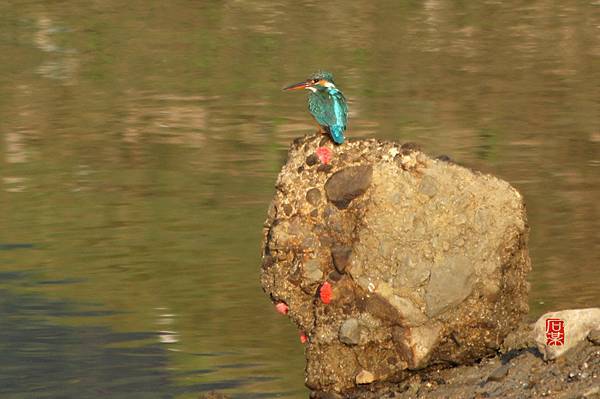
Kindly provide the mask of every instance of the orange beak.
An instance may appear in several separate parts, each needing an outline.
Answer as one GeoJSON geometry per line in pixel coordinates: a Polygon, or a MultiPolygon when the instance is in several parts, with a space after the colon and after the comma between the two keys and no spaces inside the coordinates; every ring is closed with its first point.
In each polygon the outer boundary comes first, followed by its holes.
{"type": "Polygon", "coordinates": [[[298,90],[303,89],[311,85],[312,84],[308,81],[304,81],[302,82],[296,83],[289,86],[283,88],[284,91],[298,90]]]}

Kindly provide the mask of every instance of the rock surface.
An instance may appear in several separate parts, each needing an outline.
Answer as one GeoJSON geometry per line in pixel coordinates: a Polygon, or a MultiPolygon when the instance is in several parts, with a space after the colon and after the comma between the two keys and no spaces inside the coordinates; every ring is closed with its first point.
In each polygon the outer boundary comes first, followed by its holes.
{"type": "Polygon", "coordinates": [[[543,356],[545,360],[552,360],[564,355],[566,352],[575,347],[583,341],[590,335],[590,340],[594,340],[592,332],[600,329],[600,308],[590,308],[586,309],[573,309],[547,313],[540,317],[534,326],[533,335],[538,349],[543,356]],[[548,326],[548,321],[553,320],[563,323],[562,333],[560,328],[556,328],[557,331],[547,331],[555,329],[548,326]],[[552,333],[556,334],[556,341],[560,342],[562,337],[562,344],[557,345],[554,339],[550,339],[552,333]]]}
{"type": "Polygon", "coordinates": [[[596,345],[600,345],[600,328],[599,328],[592,330],[588,335],[588,339],[593,343],[596,345]]]}
{"type": "Polygon", "coordinates": [[[373,140],[355,141],[339,146],[327,145],[334,156],[325,166],[315,156],[321,137],[313,136],[295,140],[277,181],[277,190],[265,224],[261,281],[263,288],[275,303],[285,302],[289,307],[289,316],[308,337],[306,379],[308,388],[326,392],[349,392],[358,385],[401,380],[411,375],[410,371],[434,365],[446,366],[467,363],[494,353],[508,334],[527,311],[527,290],[526,275],[531,268],[526,243],[528,230],[522,196],[506,182],[441,160],[435,160],[407,146],[373,140]],[[325,302],[319,289],[326,283],[331,286],[331,294],[325,302]]]}
{"type": "MultiPolygon", "coordinates": [[[[591,339],[582,341],[563,356],[554,361],[544,361],[533,341],[532,332],[533,326],[522,325],[512,336],[512,349],[469,365],[462,365],[450,368],[442,368],[434,366],[414,372],[403,381],[395,382],[379,382],[360,384],[342,394],[320,391],[311,392],[310,397],[314,399],[378,399],[385,398],[408,399],[445,399],[490,398],[517,399],[530,398],[577,399],[600,399],[600,346],[591,339]]],[[[208,394],[200,398],[220,399],[226,396],[212,396],[208,394]]],[[[360,377],[359,381],[368,381],[369,374],[363,373],[360,377]]]]}
{"type": "MultiPolygon", "coordinates": [[[[600,398],[600,348],[587,341],[583,341],[569,352],[569,355],[554,361],[545,361],[535,347],[526,347],[486,359],[472,365],[463,365],[451,368],[441,369],[435,366],[414,373],[408,378],[398,383],[377,383],[366,386],[359,386],[345,393],[343,397],[347,399],[376,399],[385,398],[408,399],[450,399],[485,398],[522,399],[526,398],[585,399],[600,398]]],[[[310,398],[321,399],[328,398],[327,393],[313,392],[310,398]]]]}

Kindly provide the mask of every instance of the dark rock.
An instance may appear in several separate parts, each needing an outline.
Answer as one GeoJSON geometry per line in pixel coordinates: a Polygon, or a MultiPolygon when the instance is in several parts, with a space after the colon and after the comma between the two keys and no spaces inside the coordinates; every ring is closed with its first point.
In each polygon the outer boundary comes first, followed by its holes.
{"type": "Polygon", "coordinates": [[[329,274],[328,279],[334,282],[336,282],[342,279],[343,275],[336,270],[334,270],[329,274]]]}
{"type": "Polygon", "coordinates": [[[301,137],[296,137],[298,138],[293,139],[292,143],[292,147],[297,150],[302,145],[303,141],[301,137]]]}
{"type": "Polygon", "coordinates": [[[453,163],[453,160],[447,155],[440,155],[435,158],[437,160],[439,160],[444,162],[453,163]]]}
{"type": "Polygon", "coordinates": [[[457,332],[452,332],[450,335],[450,337],[457,347],[461,347],[462,345],[462,343],[459,336],[457,332]]]}
{"type": "Polygon", "coordinates": [[[319,159],[317,155],[315,154],[310,154],[306,159],[306,163],[308,166],[312,166],[318,163],[319,163],[319,159]]]}
{"type": "Polygon", "coordinates": [[[588,335],[588,339],[591,340],[589,341],[596,345],[600,345],[600,327],[599,329],[595,329],[591,331],[588,335]]]}
{"type": "Polygon", "coordinates": [[[407,142],[402,144],[400,148],[402,150],[400,151],[403,155],[407,155],[413,152],[419,151],[421,150],[420,146],[416,143],[412,142],[407,142]]]}
{"type": "Polygon", "coordinates": [[[352,247],[339,245],[334,247],[331,250],[333,261],[334,266],[339,273],[344,273],[350,262],[350,258],[352,250],[352,247]]]}
{"type": "Polygon", "coordinates": [[[381,320],[389,322],[397,322],[400,318],[398,313],[396,309],[392,306],[383,298],[379,295],[371,295],[366,298],[365,303],[366,305],[365,310],[370,314],[381,320]]]}
{"type": "Polygon", "coordinates": [[[275,262],[275,261],[272,256],[268,255],[265,255],[262,260],[262,267],[265,269],[267,269],[271,267],[275,262]]]}
{"type": "Polygon", "coordinates": [[[307,192],[306,197],[307,202],[312,205],[315,206],[319,204],[321,198],[321,194],[320,190],[316,188],[312,188],[307,192]]]}
{"type": "Polygon", "coordinates": [[[348,167],[333,174],[328,180],[325,185],[325,191],[330,202],[340,209],[346,209],[351,201],[357,197],[365,193],[371,183],[373,170],[371,165],[362,165],[358,166],[348,167]]]}
{"type": "Polygon", "coordinates": [[[317,168],[317,172],[325,173],[329,173],[333,168],[332,165],[328,164],[327,165],[323,164],[322,164],[317,168]]]}

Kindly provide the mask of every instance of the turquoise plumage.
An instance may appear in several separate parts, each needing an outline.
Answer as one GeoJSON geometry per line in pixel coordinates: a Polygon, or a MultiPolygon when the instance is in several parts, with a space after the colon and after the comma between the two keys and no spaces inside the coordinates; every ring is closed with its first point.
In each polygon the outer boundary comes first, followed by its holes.
{"type": "Polygon", "coordinates": [[[344,142],[344,133],[347,123],[347,113],[348,111],[346,101],[342,93],[336,87],[317,90],[309,94],[308,103],[308,108],[310,112],[316,120],[319,125],[327,129],[336,143],[341,144],[344,142]]]}
{"type": "Polygon", "coordinates": [[[305,81],[287,87],[283,90],[305,89],[310,90],[308,101],[308,109],[318,123],[332,138],[335,143],[341,144],[345,141],[344,133],[347,127],[348,108],[345,97],[339,89],[335,86],[332,74],[328,72],[319,71],[305,81]]]}

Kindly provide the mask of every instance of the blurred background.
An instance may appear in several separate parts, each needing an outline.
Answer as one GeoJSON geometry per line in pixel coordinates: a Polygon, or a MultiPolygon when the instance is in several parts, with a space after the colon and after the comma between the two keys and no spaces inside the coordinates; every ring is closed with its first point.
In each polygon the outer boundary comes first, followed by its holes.
{"type": "Polygon", "coordinates": [[[25,1],[0,1],[0,394],[1,398],[194,398],[214,388],[239,398],[304,398],[303,349],[291,321],[276,314],[259,286],[261,228],[290,140],[315,130],[303,93],[283,93],[282,86],[304,79],[320,67],[332,71],[350,103],[351,117],[347,136],[417,142],[429,155],[447,154],[459,163],[497,175],[519,188],[526,200],[531,229],[530,247],[533,264],[530,319],[549,309],[600,306],[600,0],[528,1],[270,1],[25,1]]]}

